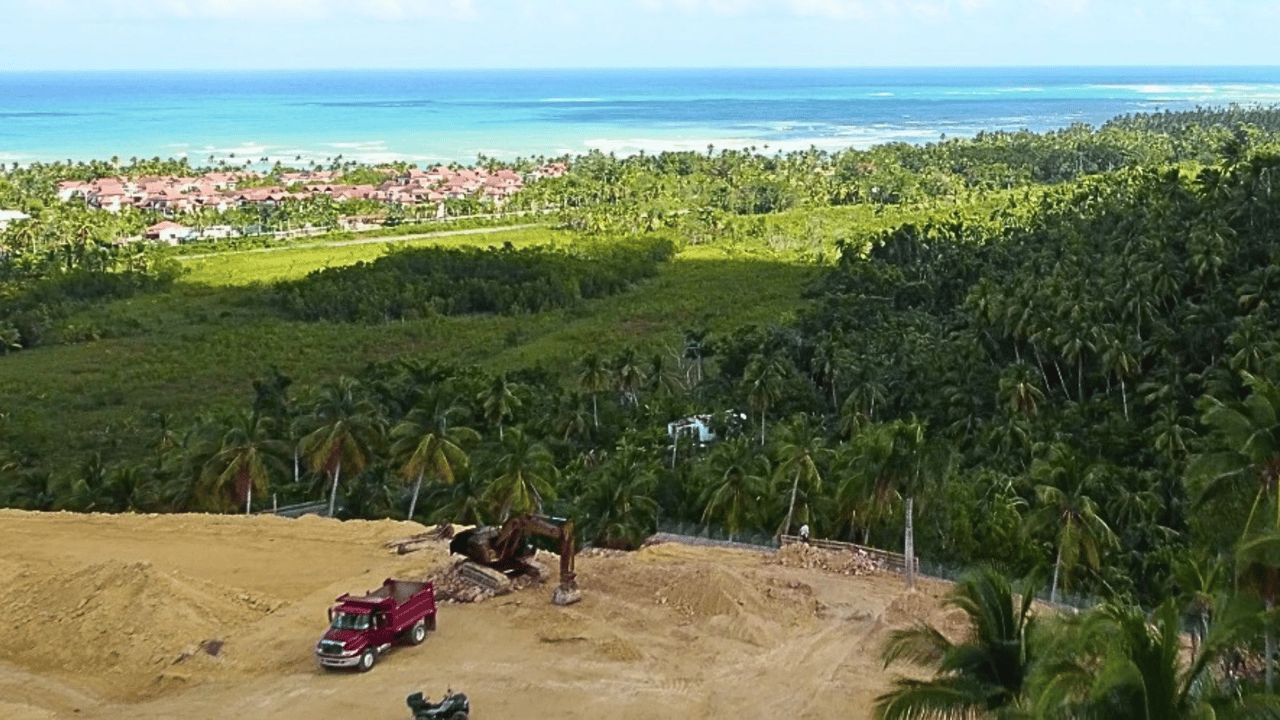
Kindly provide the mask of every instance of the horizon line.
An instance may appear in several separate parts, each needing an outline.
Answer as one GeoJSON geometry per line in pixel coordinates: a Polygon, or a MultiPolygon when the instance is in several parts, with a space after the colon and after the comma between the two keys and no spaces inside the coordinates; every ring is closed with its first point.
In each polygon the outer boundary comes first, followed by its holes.
{"type": "Polygon", "coordinates": [[[1280,64],[1084,64],[965,64],[943,65],[930,64],[908,65],[634,65],[594,66],[577,65],[522,67],[484,66],[425,67],[413,66],[383,66],[371,67],[349,66],[273,67],[197,67],[171,68],[135,67],[59,67],[14,69],[0,68],[0,74],[45,73],[185,72],[424,72],[522,72],[655,71],[809,70],[1025,70],[1048,69],[1170,69],[1280,69],[1280,64]]]}

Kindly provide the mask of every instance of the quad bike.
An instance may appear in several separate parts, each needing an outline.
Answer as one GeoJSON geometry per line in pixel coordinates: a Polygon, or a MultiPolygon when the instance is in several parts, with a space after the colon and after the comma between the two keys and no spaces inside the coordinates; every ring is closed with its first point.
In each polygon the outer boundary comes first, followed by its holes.
{"type": "Polygon", "coordinates": [[[413,712],[413,720],[468,720],[470,710],[469,701],[465,693],[453,693],[451,688],[438,703],[431,703],[420,691],[407,696],[406,703],[413,712]]]}

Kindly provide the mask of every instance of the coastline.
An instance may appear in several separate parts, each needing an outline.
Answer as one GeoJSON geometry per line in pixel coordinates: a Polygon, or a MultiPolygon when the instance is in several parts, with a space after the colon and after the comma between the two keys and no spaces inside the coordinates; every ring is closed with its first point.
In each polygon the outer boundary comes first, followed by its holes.
{"type": "Polygon", "coordinates": [[[1231,105],[1270,105],[1280,102],[1280,75],[1272,68],[969,68],[785,69],[714,70],[230,71],[0,72],[0,161],[6,164],[138,157],[187,158],[193,166],[209,166],[223,160],[258,168],[278,162],[299,166],[332,163],[337,156],[367,164],[392,161],[474,163],[480,155],[503,160],[585,154],[594,150],[621,155],[714,149],[751,149],[767,154],[816,148],[831,151],[897,142],[918,144],[994,131],[1048,131],[1079,123],[1097,126],[1121,114],[1231,105]]]}

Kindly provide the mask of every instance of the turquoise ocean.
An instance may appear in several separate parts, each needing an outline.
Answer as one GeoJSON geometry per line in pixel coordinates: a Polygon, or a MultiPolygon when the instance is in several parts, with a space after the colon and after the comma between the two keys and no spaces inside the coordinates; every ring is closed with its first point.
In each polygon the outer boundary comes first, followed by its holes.
{"type": "Polygon", "coordinates": [[[334,160],[473,163],[480,154],[500,159],[585,153],[592,150],[628,155],[640,152],[752,148],[767,154],[809,148],[833,150],[892,142],[920,143],[996,130],[1046,131],[1081,122],[1097,126],[1118,115],[1235,105],[1266,106],[1280,103],[1280,68],[1108,68],[529,70],[46,72],[0,73],[0,162],[185,157],[196,166],[263,158],[295,165],[334,160]]]}

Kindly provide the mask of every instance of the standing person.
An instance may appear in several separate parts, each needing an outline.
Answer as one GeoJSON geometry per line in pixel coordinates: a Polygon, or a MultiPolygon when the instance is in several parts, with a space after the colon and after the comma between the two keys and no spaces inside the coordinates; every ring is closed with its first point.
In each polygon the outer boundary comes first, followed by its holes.
{"type": "Polygon", "coordinates": [[[806,544],[810,544],[810,531],[809,527],[806,523],[801,526],[799,530],[799,537],[801,541],[806,544]]]}

